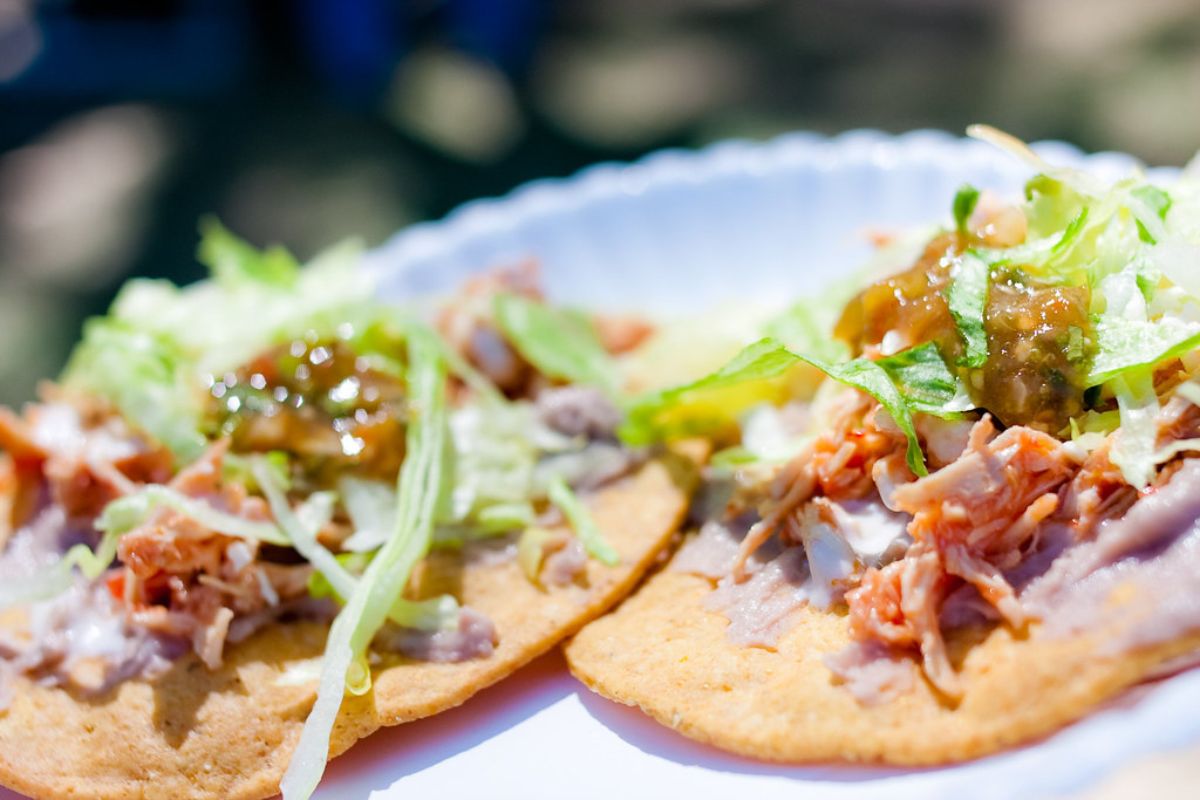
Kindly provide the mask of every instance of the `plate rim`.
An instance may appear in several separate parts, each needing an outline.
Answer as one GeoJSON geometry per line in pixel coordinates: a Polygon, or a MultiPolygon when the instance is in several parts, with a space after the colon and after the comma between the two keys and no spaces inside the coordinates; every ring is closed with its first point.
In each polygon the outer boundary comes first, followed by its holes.
{"type": "MultiPolygon", "coordinates": [[[[761,174],[780,168],[805,164],[827,170],[852,164],[887,169],[901,163],[924,162],[950,172],[958,165],[1011,164],[1013,157],[984,142],[937,129],[923,128],[895,134],[868,128],[858,128],[831,135],[805,130],[790,131],[765,140],[738,138],[722,140],[696,148],[676,147],[657,150],[631,161],[601,161],[566,176],[538,178],[521,184],[503,194],[466,201],[440,218],[417,222],[401,229],[365,255],[365,267],[369,272],[393,278],[433,258],[444,257],[477,237],[494,235],[563,210],[622,196],[632,196],[683,184],[699,185],[724,174],[761,174]]],[[[1040,140],[1029,145],[1045,160],[1115,177],[1140,169],[1154,180],[1169,182],[1179,175],[1180,167],[1149,167],[1132,155],[1116,151],[1087,152],[1063,140],[1040,140]]]]}

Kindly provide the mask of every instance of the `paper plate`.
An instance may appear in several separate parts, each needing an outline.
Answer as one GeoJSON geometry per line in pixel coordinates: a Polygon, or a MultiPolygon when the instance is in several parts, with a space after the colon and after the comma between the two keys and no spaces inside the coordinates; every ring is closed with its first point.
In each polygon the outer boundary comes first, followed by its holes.
{"type": "MultiPolygon", "coordinates": [[[[439,222],[412,226],[369,255],[367,265],[388,295],[404,297],[450,289],[474,272],[532,257],[542,262],[547,290],[557,300],[584,305],[667,314],[698,311],[728,301],[771,302],[812,292],[858,265],[870,254],[863,230],[898,228],[948,219],[951,197],[962,183],[1015,194],[1030,175],[1026,166],[982,143],[924,131],[894,137],[875,132],[852,132],[832,139],[796,133],[764,143],[727,142],[697,152],[667,151],[631,165],[599,165],[568,179],[535,182],[500,200],[474,201],[439,222]]],[[[1139,756],[1200,741],[1200,669],[1137,691],[1045,741],[967,764],[935,770],[866,769],[835,765],[794,768],[748,761],[686,740],[636,712],[594,695],[570,677],[556,652],[446,714],[377,733],[334,762],[316,796],[323,798],[603,798],[806,798],[994,798],[1055,796],[1078,791],[1139,756]]],[[[1138,166],[1131,157],[1109,153],[1086,155],[1061,142],[1036,145],[1043,158],[1118,178],[1138,166]]],[[[1155,178],[1170,179],[1172,170],[1150,170],[1155,178]]]]}
{"type": "MultiPolygon", "coordinates": [[[[858,266],[871,252],[863,232],[948,221],[951,196],[964,182],[1016,196],[1032,172],[1026,165],[984,143],[927,130],[896,136],[856,130],[831,139],[799,132],[764,143],[727,142],[699,151],[665,151],[631,165],[598,165],[568,179],[540,181],[519,189],[504,199],[472,202],[439,222],[410,227],[373,253],[369,262],[387,292],[405,296],[449,289],[473,272],[531,257],[541,261],[549,294],[563,302],[670,314],[696,311],[731,301],[770,302],[811,293],[858,266]]],[[[324,797],[341,797],[341,786],[378,789],[377,797],[398,798],[427,790],[449,796],[487,791],[496,796],[655,797],[855,798],[1052,796],[1077,791],[1139,755],[1200,741],[1200,715],[1179,711],[1200,708],[1200,670],[1140,690],[1043,742],[957,767],[916,771],[876,770],[847,767],[791,768],[754,763],[689,742],[631,710],[596,697],[563,674],[561,661],[553,657],[449,715],[385,734],[362,755],[335,767],[324,797]]],[[[1033,147],[1046,160],[1116,179],[1141,166],[1135,159],[1118,153],[1084,154],[1068,144],[1047,141],[1033,147]]],[[[1177,170],[1152,169],[1152,178],[1169,182],[1177,170]]]]}

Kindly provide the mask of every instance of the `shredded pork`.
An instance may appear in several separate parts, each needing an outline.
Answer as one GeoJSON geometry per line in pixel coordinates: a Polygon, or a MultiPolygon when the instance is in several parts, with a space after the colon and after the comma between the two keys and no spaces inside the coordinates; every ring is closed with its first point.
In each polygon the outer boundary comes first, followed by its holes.
{"type": "Polygon", "coordinates": [[[529,394],[538,377],[533,369],[507,341],[493,320],[492,303],[497,293],[508,292],[536,300],[542,297],[539,282],[539,269],[536,262],[527,261],[512,267],[489,271],[467,281],[457,296],[441,310],[437,320],[437,327],[448,343],[502,391],[512,396],[529,394]]]}
{"type": "MultiPolygon", "coordinates": [[[[122,538],[117,552],[126,569],[120,579],[120,593],[135,619],[149,630],[190,640],[197,655],[212,669],[221,666],[225,640],[235,616],[251,616],[306,595],[311,566],[273,564],[259,559],[259,543],[221,535],[173,509],[163,508],[122,538]]],[[[211,448],[206,455],[183,470],[167,485],[189,496],[199,498],[228,513],[259,521],[271,519],[264,499],[247,495],[244,486],[221,481],[221,465],[228,443],[221,442],[211,448]]]]}
{"type": "Polygon", "coordinates": [[[897,488],[893,496],[896,508],[913,516],[907,528],[915,543],[902,560],[867,572],[860,586],[847,594],[853,636],[863,641],[875,640],[902,647],[916,647],[920,651],[928,677],[945,695],[958,696],[962,690],[947,656],[938,617],[940,605],[958,578],[971,584],[1014,627],[1025,625],[1026,617],[1002,571],[1017,566],[1040,524],[1058,509],[1057,489],[1070,479],[1076,467],[1056,438],[1029,428],[1013,427],[996,436],[991,420],[987,416],[973,427],[965,452],[955,462],[916,481],[897,488]]]}
{"type": "Polygon", "coordinates": [[[108,410],[71,398],[57,397],[44,404],[30,406],[22,418],[0,407],[0,448],[8,452],[15,463],[27,467],[21,474],[25,480],[45,480],[52,498],[73,516],[94,517],[107,503],[136,489],[139,484],[166,481],[173,471],[171,456],[163,447],[150,444],[134,433],[122,419],[108,410]]]}
{"type": "Polygon", "coordinates": [[[758,504],[760,518],[743,540],[732,571],[736,578],[744,580],[746,560],[775,533],[790,528],[794,536],[804,527],[788,520],[805,515],[804,506],[816,497],[838,500],[857,500],[878,492],[890,495],[896,485],[913,478],[903,461],[905,438],[868,395],[853,390],[844,392],[835,405],[836,411],[827,428],[816,440],[803,445],[798,453],[770,479],[766,499],[758,504]]]}

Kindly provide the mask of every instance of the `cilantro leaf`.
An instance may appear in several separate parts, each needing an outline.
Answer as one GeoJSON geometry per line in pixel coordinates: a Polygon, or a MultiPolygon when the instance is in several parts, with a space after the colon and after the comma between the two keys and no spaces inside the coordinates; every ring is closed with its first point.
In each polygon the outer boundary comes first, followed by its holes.
{"type": "Polygon", "coordinates": [[[969,184],[964,184],[956,193],[953,202],[952,209],[957,232],[964,235],[967,230],[967,223],[977,204],[980,196],[980,190],[969,184]]]}

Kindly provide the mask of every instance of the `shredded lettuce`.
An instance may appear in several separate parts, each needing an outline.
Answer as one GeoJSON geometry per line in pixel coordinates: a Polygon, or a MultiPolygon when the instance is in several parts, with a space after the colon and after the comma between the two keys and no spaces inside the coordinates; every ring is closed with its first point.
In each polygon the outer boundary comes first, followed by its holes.
{"type": "Polygon", "coordinates": [[[1068,181],[1053,177],[1043,171],[1031,178],[1025,185],[1026,213],[1029,235],[1036,240],[1044,240],[1057,237],[1079,216],[1091,198],[1072,188],[1068,181]]]}
{"type": "Polygon", "coordinates": [[[422,600],[410,600],[399,597],[392,605],[387,616],[391,621],[403,627],[423,631],[452,630],[458,627],[461,607],[457,599],[449,593],[422,600]]]}
{"type": "Polygon", "coordinates": [[[1148,184],[1131,190],[1130,195],[1137,202],[1142,204],[1141,213],[1137,215],[1136,223],[1139,237],[1143,241],[1149,244],[1156,244],[1162,233],[1152,233],[1151,227],[1157,228],[1161,231],[1161,227],[1153,222],[1154,218],[1165,222],[1166,216],[1172,204],[1172,199],[1168,193],[1157,187],[1148,184]]]}
{"type": "Polygon", "coordinates": [[[988,347],[985,326],[985,315],[988,293],[989,270],[988,265],[969,251],[959,259],[952,271],[951,282],[946,292],[947,303],[964,345],[964,352],[958,361],[959,365],[970,368],[980,367],[987,361],[988,347]]]}
{"type": "Polygon", "coordinates": [[[936,345],[929,342],[872,362],[884,370],[892,379],[911,410],[944,418],[957,418],[961,413],[973,409],[974,405],[958,377],[948,369],[936,345]]]}
{"type": "MultiPolygon", "coordinates": [[[[1200,281],[1194,277],[1200,253],[1200,226],[1193,221],[1200,208],[1200,184],[1183,181],[1169,192],[1150,184],[1139,173],[1112,184],[1085,172],[1049,165],[1022,143],[993,129],[976,127],[970,133],[1004,148],[1032,166],[1038,173],[1027,183],[1024,206],[1027,234],[1024,243],[1006,248],[975,247],[962,255],[952,269],[945,298],[964,347],[955,367],[967,370],[983,367],[989,357],[985,318],[991,271],[997,267],[1016,267],[1036,284],[1086,287],[1091,302],[1089,325],[1070,326],[1059,339],[1069,358],[1086,370],[1079,391],[1102,386],[1119,400],[1124,443],[1116,450],[1126,477],[1135,485],[1145,485],[1153,451],[1149,421],[1159,406],[1145,382],[1155,366],[1177,357],[1193,369],[1200,342],[1200,281]]],[[[835,380],[867,392],[879,401],[909,438],[908,462],[919,475],[925,469],[911,419],[916,412],[951,417],[973,407],[961,380],[930,342],[876,361],[823,358],[819,303],[809,302],[771,332],[796,331],[796,347],[769,338],[753,344],[721,368],[695,381],[644,395],[631,402],[622,440],[634,445],[721,428],[760,402],[770,402],[794,365],[804,363],[816,367],[835,380]]],[[[956,229],[963,231],[979,197],[968,185],[956,195],[953,209],[956,229]]],[[[721,459],[730,463],[745,463],[754,453],[743,445],[723,452],[721,459]]]]}
{"type": "MultiPolygon", "coordinates": [[[[1041,176],[1053,181],[1058,189],[1067,192],[1074,198],[1096,196],[1106,191],[1107,187],[1104,182],[1094,176],[1080,170],[1053,165],[1045,161],[1026,144],[1015,137],[988,125],[975,124],[968,127],[967,133],[970,137],[987,142],[1024,162],[1041,176]]],[[[1059,229],[1067,220],[1062,220],[1059,229]]],[[[1073,211],[1069,216],[1075,216],[1073,211]]]]}
{"type": "MultiPolygon", "coordinates": [[[[448,630],[457,627],[461,608],[456,598],[447,594],[421,600],[398,599],[393,605],[388,615],[390,621],[402,627],[426,631],[448,630]]],[[[349,552],[339,554],[334,557],[350,576],[350,581],[358,580],[376,553],[349,552]]],[[[316,599],[331,598],[344,603],[346,596],[336,590],[329,580],[321,572],[315,571],[310,575],[308,583],[309,594],[316,599]]]]}
{"type": "MultiPolygon", "coordinates": [[[[442,462],[447,472],[445,503],[440,503],[436,519],[435,546],[456,548],[470,541],[523,529],[533,523],[536,516],[531,499],[544,496],[545,488],[535,476],[545,467],[552,467],[558,458],[578,456],[581,443],[545,427],[531,404],[476,398],[449,414],[450,445],[442,462]]],[[[338,482],[341,496],[356,531],[341,546],[347,551],[366,552],[379,548],[390,534],[392,512],[396,501],[394,488],[383,483],[348,477],[338,482]]]]}
{"type": "Polygon", "coordinates": [[[283,288],[292,288],[299,279],[300,267],[293,255],[282,246],[274,246],[260,251],[234,235],[214,218],[210,217],[201,221],[201,241],[197,256],[199,261],[208,267],[217,283],[229,288],[257,284],[283,288]]]}
{"type": "Polygon", "coordinates": [[[504,334],[522,356],[546,376],[578,384],[593,385],[613,393],[617,388],[616,371],[613,362],[601,344],[591,323],[581,314],[568,310],[553,308],[544,303],[514,294],[502,293],[494,298],[494,309],[496,320],[504,334]]]}
{"type": "Polygon", "coordinates": [[[163,485],[149,485],[136,492],[110,502],[96,519],[94,525],[103,535],[95,551],[82,544],[74,545],[54,564],[41,571],[31,580],[6,582],[0,589],[0,609],[52,599],[70,588],[74,581],[76,570],[89,580],[95,580],[113,564],[121,536],[143,523],[157,509],[167,507],[195,520],[209,529],[230,536],[280,545],[290,545],[289,539],[272,523],[251,520],[220,511],[202,500],[190,497],[163,485]]]}
{"type": "Polygon", "coordinates": [[[1200,323],[1165,316],[1155,321],[1130,319],[1119,316],[1102,315],[1094,318],[1093,329],[1097,344],[1087,381],[1089,386],[1102,384],[1132,369],[1151,366],[1191,351],[1200,345],[1200,323]]]}
{"type": "Polygon", "coordinates": [[[450,414],[451,449],[446,460],[449,476],[448,500],[438,511],[436,535],[437,546],[459,546],[468,541],[507,533],[524,528],[533,522],[535,514],[531,500],[546,494],[538,479],[539,471],[559,457],[568,457],[578,453],[583,443],[552,430],[541,422],[534,407],[528,402],[482,402],[470,402],[450,414]]]}
{"type": "Polygon", "coordinates": [[[1155,472],[1159,401],[1155,392],[1153,376],[1155,365],[1166,359],[1185,354],[1200,344],[1200,325],[1169,314],[1151,322],[1149,316],[1144,276],[1135,265],[1109,275],[1101,281],[1100,288],[1105,306],[1102,313],[1092,318],[1096,346],[1087,381],[1089,385],[1108,384],[1117,400],[1121,426],[1110,457],[1130,485],[1141,488],[1148,484],[1155,472]]]}
{"type": "Polygon", "coordinates": [[[395,513],[396,496],[393,487],[383,482],[345,476],[338,481],[339,494],[351,521],[354,531],[341,545],[343,550],[355,553],[374,551],[384,543],[390,534],[391,523],[395,513]]]}
{"type": "Polygon", "coordinates": [[[291,540],[274,523],[253,520],[218,510],[205,501],[185,495],[165,485],[147,485],[138,491],[112,501],[104,509],[96,521],[96,527],[103,531],[123,534],[140,525],[157,509],[166,507],[198,522],[207,529],[229,536],[283,546],[291,545],[291,540]]]}
{"type": "MultiPolygon", "coordinates": [[[[343,590],[352,585],[356,578],[361,575],[369,564],[374,552],[344,552],[333,556],[346,575],[345,580],[337,580],[343,590]]],[[[343,603],[347,595],[344,591],[339,591],[322,572],[315,570],[310,574],[307,584],[310,596],[316,599],[331,598],[343,603]]]]}
{"type": "MultiPolygon", "coordinates": [[[[251,467],[279,525],[287,534],[289,543],[315,568],[321,579],[310,582],[310,588],[316,588],[318,596],[327,593],[343,600],[352,596],[358,582],[354,570],[367,568],[379,551],[374,553],[352,552],[336,556],[317,541],[317,532],[331,518],[335,495],[330,492],[318,492],[311,495],[293,511],[266,460],[257,459],[251,467]]],[[[380,524],[380,514],[389,514],[393,525],[396,511],[396,494],[388,491],[387,506],[383,506],[378,495],[367,498],[361,494],[354,499],[355,509],[350,511],[357,534],[364,530],[357,527],[360,521],[366,525],[367,537],[375,536],[371,526],[380,524]],[[356,512],[360,520],[353,520],[356,512]]],[[[408,627],[421,627],[431,614],[426,607],[399,598],[388,611],[387,617],[397,624],[408,627]]],[[[372,492],[360,485],[349,484],[352,492],[372,492]]],[[[377,547],[384,545],[391,534],[389,530],[377,547]]],[[[438,616],[440,626],[445,618],[438,616]]],[[[437,605],[445,602],[437,599],[437,605]]]]}
{"type": "Polygon", "coordinates": [[[324,772],[332,729],[346,691],[361,695],[371,688],[371,672],[365,655],[369,644],[400,597],[417,562],[427,554],[432,541],[434,518],[442,495],[445,472],[442,462],[446,448],[447,425],[445,387],[445,366],[432,333],[414,328],[409,337],[409,389],[412,406],[412,420],[407,431],[407,456],[399,474],[397,514],[390,537],[377,552],[332,625],[327,640],[317,698],[280,786],[286,800],[308,800],[324,772]]]}
{"type": "Polygon", "coordinates": [[[290,466],[288,454],[282,451],[269,451],[261,454],[243,455],[226,451],[221,460],[221,473],[223,482],[241,485],[249,492],[259,492],[260,488],[252,473],[252,467],[255,462],[262,461],[271,472],[277,484],[285,490],[291,488],[290,466]]]}
{"type": "MultiPolygon", "coordinates": [[[[1075,283],[1085,279],[1087,273],[1080,271],[1080,265],[1088,265],[1089,257],[1074,257],[1079,246],[1090,214],[1089,207],[1084,206],[1076,217],[1069,221],[1065,228],[1057,230],[1048,237],[1028,240],[1022,244],[1006,248],[972,248],[971,253],[991,267],[1017,266],[1043,278],[1062,282],[1075,283]]],[[[1093,234],[1099,231],[1098,225],[1093,234]]]]}
{"type": "MultiPolygon", "coordinates": [[[[934,344],[930,343],[875,361],[863,358],[834,363],[791,351],[776,340],[765,338],[749,346],[722,368],[691,383],[644,396],[633,403],[621,435],[628,442],[643,443],[671,436],[672,430],[659,424],[661,418],[698,399],[703,402],[706,392],[772,379],[799,363],[809,364],[839,382],[870,394],[884,407],[908,439],[907,462],[917,475],[928,474],[911,415],[918,412],[951,418],[974,407],[960,381],[946,366],[934,344]]],[[[742,412],[748,405],[735,411],[742,412]]]]}
{"type": "Polygon", "coordinates": [[[505,533],[520,529],[532,524],[535,518],[535,514],[532,503],[528,501],[497,503],[483,507],[477,514],[477,527],[485,535],[505,533]]]}
{"type": "Polygon", "coordinates": [[[788,310],[768,321],[763,330],[763,335],[777,340],[793,351],[809,353],[826,361],[844,361],[850,354],[846,344],[832,335],[833,328],[842,309],[853,296],[858,287],[858,281],[840,281],[823,290],[820,295],[802,300],[792,305],[788,310]]]}
{"type": "Polygon", "coordinates": [[[554,537],[554,533],[544,528],[533,526],[525,529],[517,541],[517,562],[526,578],[533,583],[538,583],[545,552],[545,544],[554,537]]]}
{"type": "Polygon", "coordinates": [[[1076,217],[1071,220],[1058,239],[1051,246],[1049,250],[1050,260],[1057,258],[1063,259],[1079,241],[1088,219],[1090,211],[1089,206],[1084,206],[1076,217]]]}
{"type": "Polygon", "coordinates": [[[638,398],[627,408],[627,417],[619,432],[621,439],[630,445],[642,445],[675,435],[688,435],[702,428],[698,425],[691,427],[677,425],[669,416],[681,406],[702,405],[716,394],[720,411],[731,419],[767,398],[756,392],[739,392],[731,396],[721,390],[734,389],[778,377],[797,362],[797,358],[775,339],[764,338],[746,347],[726,364],[715,371],[694,381],[649,393],[638,398]]]}
{"type": "Polygon", "coordinates": [[[199,387],[187,373],[181,352],[168,337],[138,329],[128,322],[111,318],[90,319],[85,326],[83,339],[74,351],[63,374],[63,382],[69,387],[106,398],[111,401],[128,421],[169,448],[180,463],[186,463],[200,456],[207,444],[202,428],[203,406],[199,387]]]}
{"type": "MultiPolygon", "coordinates": [[[[321,338],[370,339],[373,331],[395,313],[374,299],[374,287],[365,271],[356,269],[361,247],[353,242],[340,244],[320,254],[288,280],[279,276],[283,270],[269,262],[291,261],[291,256],[279,256],[279,250],[258,251],[212,222],[205,226],[200,252],[214,271],[214,279],[179,288],[163,281],[134,280],[124,285],[108,315],[173,342],[199,376],[221,374],[243,364],[271,345],[307,335],[321,338]],[[236,249],[237,256],[222,255],[236,249]]],[[[371,349],[357,346],[356,353],[371,349]]]]}
{"type": "Polygon", "coordinates": [[[303,269],[281,247],[258,251],[213,221],[206,221],[198,257],[212,269],[213,278],[182,289],[160,280],[132,280],[121,289],[107,316],[89,321],[63,375],[64,384],[110,400],[131,424],[165,444],[183,464],[199,456],[205,444],[205,379],[234,370],[272,345],[306,335],[349,340],[360,355],[371,356],[381,342],[396,338],[379,334],[395,326],[396,312],[373,298],[373,288],[364,271],[355,268],[360,247],[353,244],[340,245],[320,255],[303,269]]]}
{"type": "Polygon", "coordinates": [[[566,445],[566,440],[560,441],[538,424],[531,406],[524,403],[471,403],[453,412],[450,421],[453,449],[453,486],[449,506],[439,516],[439,523],[474,526],[490,506],[518,504],[528,501],[532,488],[532,475],[538,456],[539,444],[566,445]]]}
{"type": "Polygon", "coordinates": [[[333,553],[319,543],[317,536],[320,529],[332,517],[334,494],[327,492],[313,493],[301,508],[293,510],[282,487],[277,482],[277,478],[264,462],[260,460],[252,464],[251,471],[266,498],[278,526],[285,532],[292,547],[326,578],[340,596],[348,596],[353,589],[354,579],[337,560],[333,553]]]}
{"type": "Polygon", "coordinates": [[[1133,487],[1140,489],[1148,485],[1155,473],[1155,460],[1158,425],[1159,402],[1155,392],[1152,372],[1147,370],[1125,374],[1112,380],[1111,384],[1118,403],[1121,425],[1110,454],[1111,461],[1119,467],[1125,480],[1133,487]]]}
{"type": "Polygon", "coordinates": [[[607,566],[616,566],[620,560],[619,553],[606,541],[591,515],[564,480],[559,477],[551,478],[548,494],[551,501],[569,521],[586,552],[591,556],[607,566]]]}
{"type": "Polygon", "coordinates": [[[861,358],[838,364],[822,364],[810,361],[828,374],[834,380],[865,392],[873,397],[880,403],[907,438],[906,462],[916,475],[923,476],[928,474],[912,417],[912,408],[886,369],[878,362],[861,358]]]}
{"type": "MultiPolygon", "coordinates": [[[[992,129],[975,127],[970,132],[1022,158],[1039,173],[1027,183],[1024,209],[1028,233],[1026,242],[1011,249],[981,250],[979,256],[988,264],[1015,263],[1035,279],[1054,284],[1088,287],[1091,299],[1090,331],[1071,330],[1064,346],[1077,361],[1089,358],[1085,387],[1102,387],[1117,399],[1121,427],[1111,455],[1129,484],[1143,488],[1154,474],[1159,401],[1153,387],[1154,367],[1177,357],[1194,369],[1194,354],[1200,345],[1200,279],[1196,278],[1200,247],[1200,226],[1195,221],[1200,210],[1200,183],[1187,172],[1169,191],[1149,183],[1139,172],[1111,184],[1085,172],[1048,165],[1021,142],[992,129]]],[[[1082,437],[1078,424],[1072,420],[1072,431],[1082,437]]]]}
{"type": "Polygon", "coordinates": [[[1083,171],[1054,166],[1045,162],[1022,143],[1012,137],[984,126],[973,126],[969,132],[1004,149],[1029,163],[1038,172],[1026,185],[1024,210],[1027,226],[1026,242],[1013,248],[979,249],[978,254],[991,265],[1011,264],[1042,280],[1060,284],[1087,284],[1094,287],[1108,274],[1122,270],[1140,255],[1144,244],[1139,235],[1139,226],[1153,232],[1162,230],[1162,221],[1155,210],[1162,199],[1139,175],[1111,184],[1083,171]]]}

